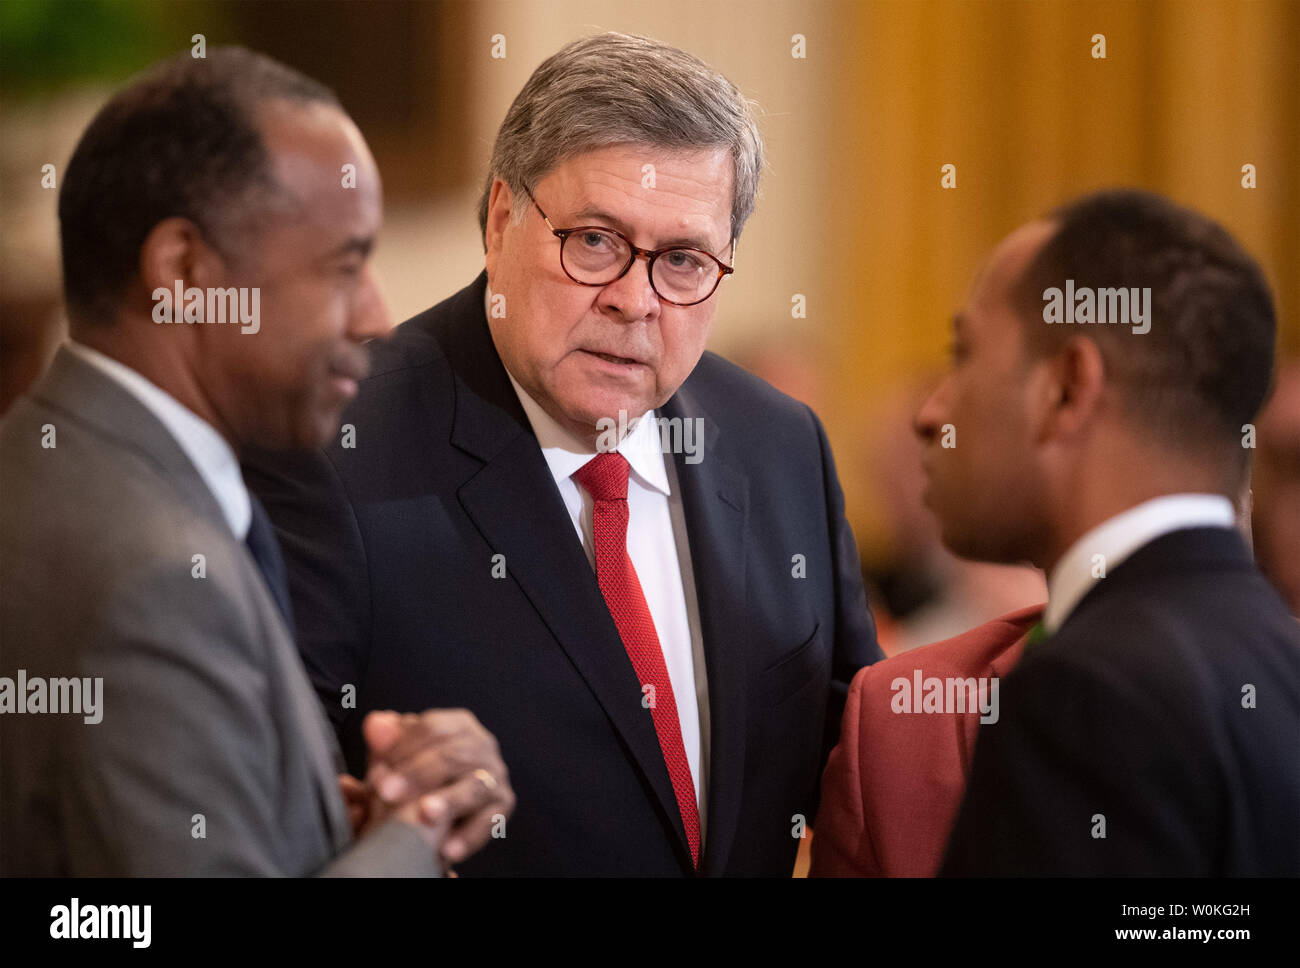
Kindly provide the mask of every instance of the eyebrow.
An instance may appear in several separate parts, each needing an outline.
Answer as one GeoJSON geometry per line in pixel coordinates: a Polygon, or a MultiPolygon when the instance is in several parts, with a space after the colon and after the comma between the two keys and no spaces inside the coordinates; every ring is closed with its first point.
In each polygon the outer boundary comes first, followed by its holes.
{"type": "MultiPolygon", "coordinates": [[[[629,237],[633,234],[630,227],[619,218],[592,205],[587,205],[574,214],[574,219],[594,219],[608,224],[629,237]]],[[[651,248],[659,248],[675,246],[685,246],[698,249],[712,254],[714,250],[708,241],[697,237],[679,237],[675,239],[666,240],[660,245],[651,248]]]]}
{"type": "Polygon", "coordinates": [[[373,250],[375,243],[375,236],[352,236],[330,253],[330,258],[346,256],[356,253],[364,257],[368,256],[373,250]]]}

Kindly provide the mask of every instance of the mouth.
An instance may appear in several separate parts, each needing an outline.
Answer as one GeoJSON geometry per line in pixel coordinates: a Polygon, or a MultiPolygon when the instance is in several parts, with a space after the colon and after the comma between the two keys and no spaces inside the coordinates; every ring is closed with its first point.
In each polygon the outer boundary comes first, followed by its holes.
{"type": "Polygon", "coordinates": [[[612,365],[620,367],[628,367],[644,365],[641,360],[633,357],[628,357],[610,353],[587,349],[583,349],[581,352],[612,365]]]}
{"type": "Polygon", "coordinates": [[[329,362],[329,371],[331,376],[343,378],[358,382],[366,378],[369,372],[369,359],[365,352],[357,353],[337,354],[329,362]]]}
{"type": "Polygon", "coordinates": [[[345,402],[349,401],[357,394],[359,387],[357,381],[351,377],[342,375],[335,372],[330,375],[330,384],[336,396],[340,397],[345,402]]]}
{"type": "Polygon", "coordinates": [[[369,367],[368,358],[361,356],[339,357],[332,361],[329,368],[329,376],[331,385],[337,394],[348,400],[355,396],[359,388],[359,382],[368,375],[369,367]]]}

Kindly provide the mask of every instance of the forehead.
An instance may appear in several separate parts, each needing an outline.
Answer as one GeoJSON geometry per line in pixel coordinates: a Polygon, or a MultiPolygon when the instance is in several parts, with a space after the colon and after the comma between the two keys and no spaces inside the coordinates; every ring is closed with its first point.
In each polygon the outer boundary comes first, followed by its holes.
{"type": "Polygon", "coordinates": [[[258,119],[261,136],[269,155],[272,173],[281,189],[303,205],[308,216],[322,215],[327,219],[377,208],[381,203],[381,189],[377,169],[363,137],[350,119],[334,106],[317,103],[305,104],[275,100],[265,103],[259,110],[258,119]]]}
{"type": "Polygon", "coordinates": [[[592,150],[565,160],[540,181],[538,188],[565,208],[564,215],[603,213],[641,226],[650,221],[657,232],[721,234],[721,245],[729,239],[733,170],[730,152],[723,148],[681,151],[638,145],[620,145],[592,150]]]}
{"type": "Polygon", "coordinates": [[[1019,228],[1002,240],[978,271],[972,285],[965,313],[965,323],[978,329],[988,318],[1013,315],[1012,294],[1029,265],[1056,230],[1056,224],[1046,221],[1035,221],[1019,228]]]}

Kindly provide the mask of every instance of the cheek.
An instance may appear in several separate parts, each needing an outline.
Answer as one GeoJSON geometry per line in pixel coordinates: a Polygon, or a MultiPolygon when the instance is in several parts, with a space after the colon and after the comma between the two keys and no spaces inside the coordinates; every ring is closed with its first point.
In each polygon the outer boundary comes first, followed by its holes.
{"type": "Polygon", "coordinates": [[[574,332],[584,318],[591,313],[595,290],[578,286],[566,279],[558,280],[541,271],[519,274],[505,270],[499,277],[500,288],[494,290],[489,312],[493,327],[500,340],[518,361],[532,368],[547,367],[559,361],[570,350],[574,332]]]}
{"type": "Polygon", "coordinates": [[[661,384],[668,383],[673,390],[689,375],[699,361],[706,345],[712,322],[712,312],[695,314],[688,311],[661,315],[658,331],[661,347],[659,374],[661,384]]]}
{"type": "MultiPolygon", "coordinates": [[[[264,294],[261,333],[244,338],[257,341],[256,350],[263,353],[282,381],[302,381],[313,378],[326,367],[330,352],[345,331],[349,305],[347,293],[339,287],[331,285],[301,285],[264,294]]],[[[300,384],[299,391],[308,389],[300,384]]]]}
{"type": "Polygon", "coordinates": [[[1017,466],[1024,456],[1023,414],[1005,387],[994,380],[975,380],[965,375],[953,380],[937,395],[930,415],[937,425],[935,429],[940,440],[950,439],[954,445],[935,461],[936,469],[947,465],[950,483],[958,487],[966,500],[985,492],[1000,495],[1009,477],[1014,477],[1017,466]]]}
{"type": "Polygon", "coordinates": [[[565,323],[564,310],[553,302],[538,298],[545,293],[527,291],[513,296],[507,292],[494,292],[488,311],[493,340],[504,363],[519,379],[542,378],[564,357],[568,327],[565,323]]]}

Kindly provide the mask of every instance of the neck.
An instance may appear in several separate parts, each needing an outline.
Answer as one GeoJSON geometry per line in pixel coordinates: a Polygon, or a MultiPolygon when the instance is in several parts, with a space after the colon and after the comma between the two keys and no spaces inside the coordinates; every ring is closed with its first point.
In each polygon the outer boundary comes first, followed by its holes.
{"type": "Polygon", "coordinates": [[[1236,500],[1234,477],[1222,456],[1210,451],[1195,453],[1174,450],[1139,438],[1121,426],[1101,430],[1059,470],[1048,495],[1054,512],[1033,561],[1049,575],[1058,562],[1083,535],[1117,515],[1153,499],[1172,494],[1221,494],[1232,500],[1236,500]]]}
{"type": "Polygon", "coordinates": [[[70,333],[73,339],[133,369],[213,427],[238,454],[239,449],[232,428],[222,420],[192,363],[196,346],[194,334],[183,327],[160,327],[147,317],[136,317],[122,314],[113,325],[76,325],[70,333]]]}
{"type": "Polygon", "coordinates": [[[1221,476],[1208,472],[1203,464],[1190,465],[1186,458],[1175,458],[1179,463],[1160,464],[1157,458],[1149,456],[1146,460],[1120,466],[1107,466],[1104,473],[1088,474],[1067,482],[1057,490],[1054,502],[1058,512],[1041,551],[1033,560],[1049,575],[1071,546],[1087,533],[1112,518],[1147,501],[1164,496],[1187,493],[1222,494],[1232,500],[1232,496],[1225,493],[1221,476]]]}

